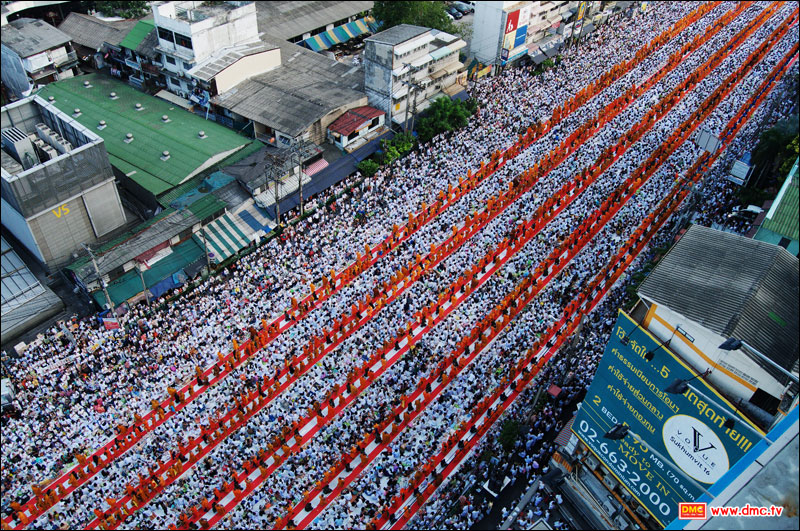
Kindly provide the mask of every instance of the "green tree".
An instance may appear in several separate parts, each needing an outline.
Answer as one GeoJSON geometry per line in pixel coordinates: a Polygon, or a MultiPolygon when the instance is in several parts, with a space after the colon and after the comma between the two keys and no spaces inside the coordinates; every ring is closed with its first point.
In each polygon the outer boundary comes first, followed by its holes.
{"type": "Polygon", "coordinates": [[[372,14],[381,25],[381,30],[385,30],[400,24],[411,24],[436,29],[450,33],[457,33],[457,29],[448,16],[443,2],[439,1],[375,1],[373,7],[372,14]]]}
{"type": "Polygon", "coordinates": [[[785,158],[778,171],[778,175],[781,182],[785,179],[800,154],[800,136],[795,135],[791,142],[786,147],[784,151],[785,158]]]}
{"type": "Polygon", "coordinates": [[[776,172],[787,159],[792,157],[792,142],[798,135],[798,119],[796,115],[780,121],[773,127],[762,133],[758,144],[752,152],[752,161],[756,171],[757,178],[750,181],[752,187],[757,188],[763,186],[768,187],[776,172]],[[765,176],[767,180],[763,181],[765,176]]]}
{"type": "Polygon", "coordinates": [[[413,149],[416,141],[412,134],[403,132],[405,133],[397,133],[391,141],[391,145],[397,148],[398,152],[402,155],[404,155],[413,149]]]}
{"type": "Polygon", "coordinates": [[[357,167],[360,172],[366,177],[372,177],[376,173],[379,168],[379,164],[371,159],[365,159],[359,163],[357,167]]]}
{"type": "Polygon", "coordinates": [[[145,1],[96,1],[94,4],[96,10],[102,13],[106,16],[118,16],[124,18],[138,18],[144,15],[148,12],[148,3],[145,1]]]}
{"type": "Polygon", "coordinates": [[[421,118],[418,122],[417,130],[420,142],[426,142],[438,134],[445,131],[451,131],[462,128],[468,124],[469,117],[474,113],[477,108],[477,102],[473,100],[466,103],[460,100],[453,101],[443,96],[436,99],[430,106],[425,117],[421,118]]]}
{"type": "Polygon", "coordinates": [[[520,423],[512,419],[508,419],[503,425],[498,440],[506,453],[510,452],[513,448],[519,436],[520,428],[520,423]]]}

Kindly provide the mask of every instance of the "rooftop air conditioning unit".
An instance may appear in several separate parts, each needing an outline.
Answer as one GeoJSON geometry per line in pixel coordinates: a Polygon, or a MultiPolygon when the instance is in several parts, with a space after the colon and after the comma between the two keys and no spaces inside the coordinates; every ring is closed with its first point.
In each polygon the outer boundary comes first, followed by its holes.
{"type": "Polygon", "coordinates": [[[50,160],[54,159],[60,155],[60,153],[50,146],[46,144],[43,147],[43,152],[47,154],[47,158],[42,157],[42,161],[50,160]]]}
{"type": "Polygon", "coordinates": [[[594,456],[589,455],[585,460],[585,462],[586,466],[593,470],[597,470],[599,463],[594,457],[594,456]]]}
{"type": "Polygon", "coordinates": [[[58,151],[63,154],[65,153],[69,153],[73,148],[70,142],[62,138],[61,138],[56,142],[54,143],[53,147],[58,151]]]}
{"type": "Polygon", "coordinates": [[[16,127],[2,129],[2,147],[18,161],[22,166],[26,170],[40,163],[37,153],[31,141],[25,133],[16,127]]]}
{"type": "Polygon", "coordinates": [[[55,133],[44,123],[40,123],[35,125],[36,132],[38,137],[47,143],[51,143],[50,136],[55,133]]]}
{"type": "Polygon", "coordinates": [[[609,490],[613,491],[617,485],[617,481],[615,479],[612,475],[608,474],[603,478],[603,482],[609,490]]]}

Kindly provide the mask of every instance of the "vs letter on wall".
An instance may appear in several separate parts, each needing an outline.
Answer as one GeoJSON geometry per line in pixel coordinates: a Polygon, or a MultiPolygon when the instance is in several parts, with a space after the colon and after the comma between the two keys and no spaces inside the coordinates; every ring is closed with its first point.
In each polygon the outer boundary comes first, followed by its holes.
{"type": "Polygon", "coordinates": [[[63,214],[64,215],[69,214],[70,210],[69,209],[66,205],[62,205],[56,210],[52,210],[52,212],[57,218],[61,218],[63,214]]]}

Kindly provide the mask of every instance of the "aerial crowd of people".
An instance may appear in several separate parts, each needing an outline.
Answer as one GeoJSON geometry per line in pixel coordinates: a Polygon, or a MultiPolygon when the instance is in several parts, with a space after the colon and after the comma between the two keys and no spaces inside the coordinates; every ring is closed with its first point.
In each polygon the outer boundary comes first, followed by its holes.
{"type": "MultiPolygon", "coordinates": [[[[445,484],[430,459],[457,433],[463,434],[485,397],[505,384],[531,348],[550,348],[557,326],[598,293],[622,242],[639,239],[658,204],[672,193],[703,150],[680,134],[694,131],[696,111],[704,109],[703,123],[717,135],[796,42],[777,31],[796,11],[790,3],[656,2],[647,17],[616,16],[578,44],[562,52],[559,64],[550,69],[514,68],[469,84],[480,109],[465,128],[440,135],[367,180],[356,174],[308,202],[318,207],[313,214],[169,303],[132,306],[119,330],[106,330],[96,318],[76,319],[56,328],[3,366],[17,387],[16,414],[3,420],[3,526],[22,523],[37,528],[264,528],[273,526],[322,529],[375,528],[401,517],[394,504],[438,489],[407,522],[412,528],[467,528],[489,515],[486,500],[466,488],[489,477],[498,466],[528,489],[546,474],[557,435],[590,384],[630,274],[590,313],[576,347],[560,350],[505,413],[527,429],[509,449],[500,445],[497,422],[445,484]],[[539,389],[555,381],[563,384],[561,394],[542,408],[533,403],[539,389]],[[481,327],[497,332],[492,343],[481,343],[481,327]],[[517,307],[530,284],[533,291],[524,308],[517,307]]],[[[722,163],[713,166],[703,185],[695,223],[722,223],[736,199],[722,163]]],[[[557,529],[567,526],[557,509],[562,500],[537,494],[515,520],[521,529],[544,517],[557,529]]],[[[765,120],[752,119],[729,147],[737,156],[752,142],[765,120]]],[[[784,101],[769,117],[773,123],[793,109],[784,101]]],[[[649,258],[644,251],[628,270],[649,258]]],[[[744,233],[747,224],[727,228],[744,233]]],[[[650,245],[667,243],[661,234],[650,245]]]]}

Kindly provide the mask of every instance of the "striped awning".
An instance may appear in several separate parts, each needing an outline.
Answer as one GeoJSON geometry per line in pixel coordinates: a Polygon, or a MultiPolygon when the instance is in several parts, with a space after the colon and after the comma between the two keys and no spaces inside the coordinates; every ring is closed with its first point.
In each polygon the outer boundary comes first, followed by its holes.
{"type": "Polygon", "coordinates": [[[206,243],[209,253],[213,253],[212,259],[219,263],[223,261],[251,243],[250,239],[245,232],[227,212],[225,215],[210,223],[202,229],[205,233],[206,243]]]}
{"type": "Polygon", "coordinates": [[[555,443],[559,446],[565,446],[569,441],[572,435],[571,429],[575,419],[574,415],[565,425],[559,433],[555,439],[555,443]]]}
{"type": "Polygon", "coordinates": [[[362,34],[374,31],[372,28],[375,22],[373,17],[364,17],[364,18],[336,27],[331,30],[321,33],[303,41],[306,46],[311,49],[318,52],[347,41],[362,34]]]}

